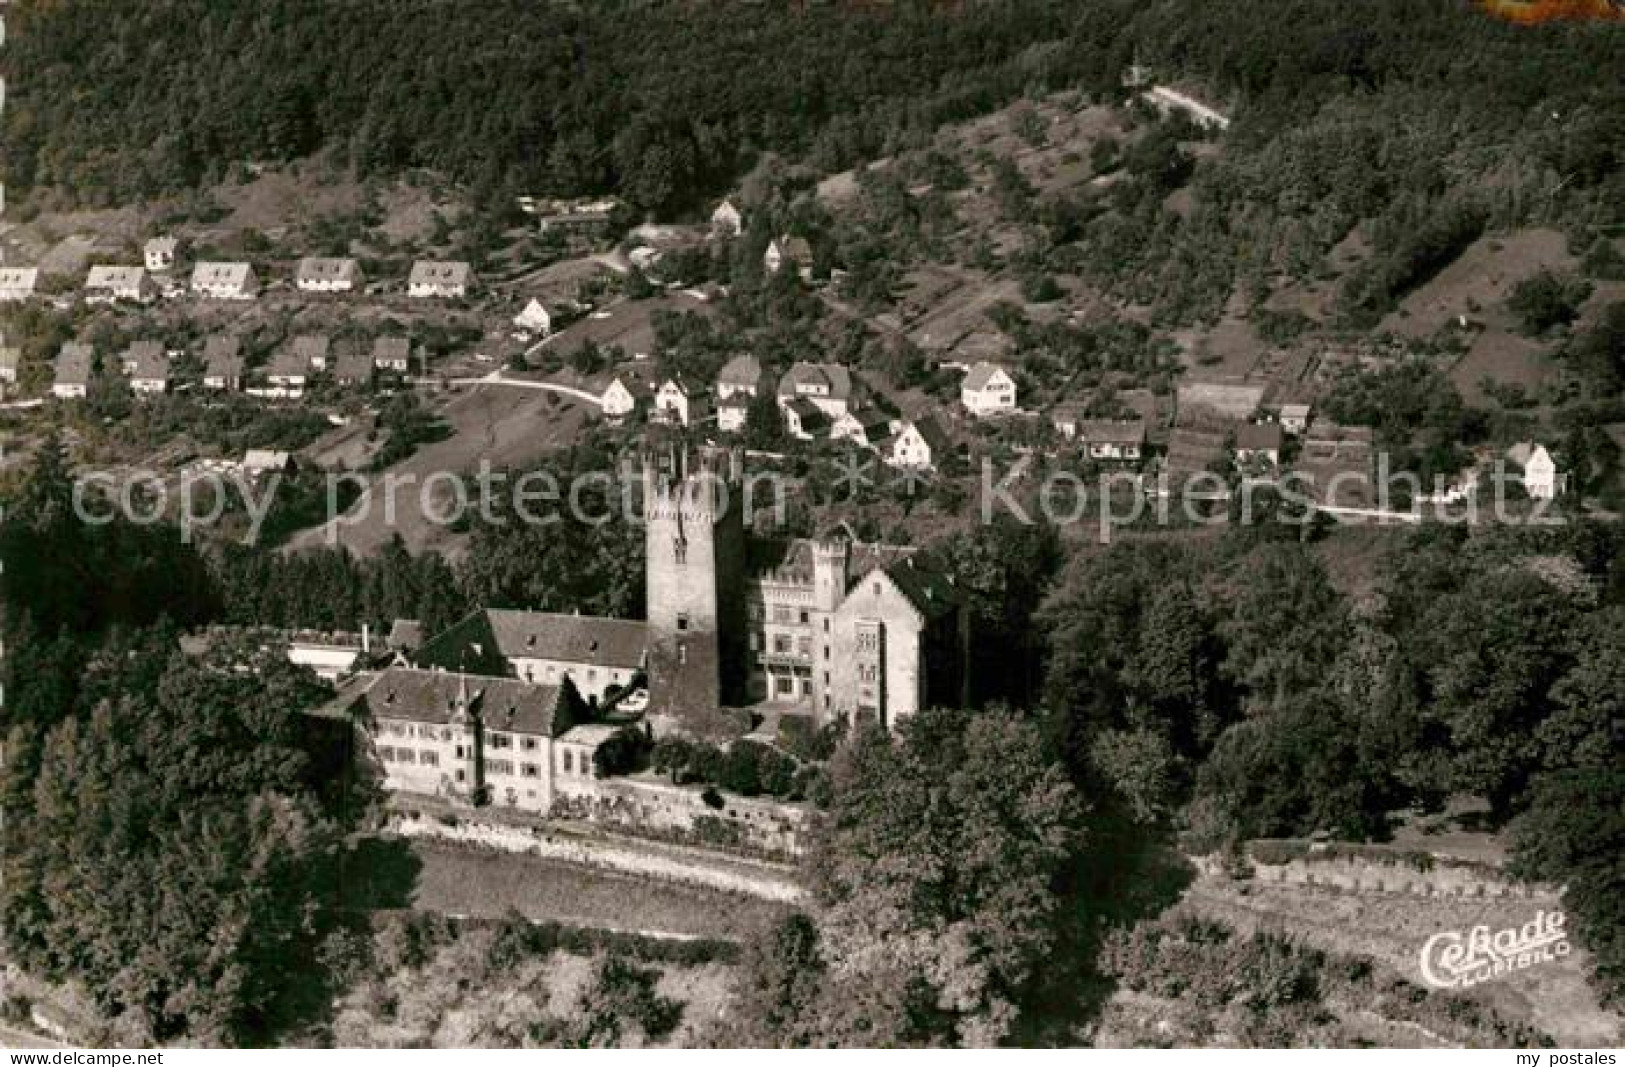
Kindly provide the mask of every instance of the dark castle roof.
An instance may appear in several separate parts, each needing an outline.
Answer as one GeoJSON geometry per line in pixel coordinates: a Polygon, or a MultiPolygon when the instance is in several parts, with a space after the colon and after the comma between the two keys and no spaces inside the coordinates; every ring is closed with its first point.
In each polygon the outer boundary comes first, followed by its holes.
{"type": "Polygon", "coordinates": [[[460,719],[465,698],[469,714],[477,714],[488,729],[557,737],[575,724],[575,714],[560,686],[531,684],[515,680],[393,666],[381,674],[364,695],[369,711],[375,717],[448,725],[460,719]]]}

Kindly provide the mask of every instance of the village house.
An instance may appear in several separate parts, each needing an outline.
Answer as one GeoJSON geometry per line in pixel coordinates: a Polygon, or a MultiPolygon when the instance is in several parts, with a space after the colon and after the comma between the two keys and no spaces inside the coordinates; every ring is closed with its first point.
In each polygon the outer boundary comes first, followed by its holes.
{"type": "Polygon", "coordinates": [[[833,439],[847,440],[866,448],[881,448],[887,444],[893,433],[892,418],[876,407],[850,409],[832,424],[830,435],[833,439]]]}
{"type": "Polygon", "coordinates": [[[623,369],[615,374],[601,396],[602,412],[607,418],[617,420],[624,419],[634,414],[640,404],[652,396],[653,390],[646,375],[634,369],[623,369]]]}
{"type": "Polygon", "coordinates": [[[297,472],[297,465],[291,453],[283,450],[259,449],[249,449],[245,453],[241,466],[244,475],[254,481],[271,474],[284,475],[291,475],[297,472]]]}
{"type": "Polygon", "coordinates": [[[325,334],[302,334],[294,337],[290,345],[297,357],[313,372],[321,372],[327,370],[331,348],[331,339],[325,334]]]}
{"type": "Polygon", "coordinates": [[[409,371],[412,351],[410,338],[395,336],[381,336],[375,338],[372,353],[372,361],[374,369],[404,375],[409,371]]]}
{"type": "Polygon", "coordinates": [[[95,358],[94,351],[89,345],[69,341],[61,347],[55,362],[52,395],[60,399],[78,399],[86,396],[95,358]]]}
{"type": "Polygon", "coordinates": [[[1266,464],[1272,468],[1280,464],[1283,435],[1281,424],[1275,423],[1246,423],[1237,427],[1235,433],[1234,454],[1237,467],[1246,467],[1266,464]]]}
{"type": "Polygon", "coordinates": [[[736,237],[743,231],[743,216],[730,200],[724,199],[712,212],[710,220],[713,235],[721,239],[728,239],[736,237]]]}
{"type": "Polygon", "coordinates": [[[36,292],[39,275],[38,268],[0,268],[0,302],[16,302],[30,299],[36,292]]]}
{"type": "Polygon", "coordinates": [[[886,455],[887,462],[894,467],[907,470],[934,470],[948,457],[952,449],[951,443],[934,416],[926,415],[918,419],[903,421],[886,455]]]}
{"type": "Polygon", "coordinates": [[[412,266],[408,280],[408,296],[415,298],[459,298],[468,295],[473,283],[472,269],[467,262],[417,261],[412,266]]]}
{"type": "Polygon", "coordinates": [[[194,294],[215,299],[244,300],[253,299],[258,293],[259,283],[252,265],[245,262],[219,262],[206,261],[195,263],[191,279],[191,288],[194,294]]]}
{"type": "MultiPolygon", "coordinates": [[[[393,667],[381,673],[361,699],[376,759],[383,772],[384,786],[390,791],[480,801],[539,814],[549,814],[553,804],[554,742],[575,725],[580,711],[565,686],[529,684],[513,679],[393,667]]],[[[569,773],[578,773],[574,757],[569,773]]]]}
{"type": "Polygon", "coordinates": [[[763,372],[759,362],[754,356],[746,354],[733,357],[720,370],[716,384],[716,394],[720,400],[736,396],[754,397],[758,393],[763,372]]]}
{"type": "Polygon", "coordinates": [[[350,292],[362,287],[364,280],[358,262],[352,258],[307,257],[300,260],[296,268],[295,281],[297,289],[303,292],[328,293],[350,292]]]}
{"type": "Polygon", "coordinates": [[[540,300],[532,298],[514,320],[515,327],[526,334],[538,334],[545,337],[552,332],[552,317],[540,300]]]}
{"type": "Polygon", "coordinates": [[[309,377],[309,364],[289,346],[276,352],[265,371],[265,387],[249,390],[253,395],[276,399],[297,399],[303,396],[309,377]]]}
{"type": "Polygon", "coordinates": [[[842,365],[830,363],[814,363],[801,361],[794,364],[780,380],[777,393],[780,407],[787,408],[791,401],[799,399],[807,402],[821,411],[828,420],[835,420],[846,414],[855,399],[854,381],[849,370],[842,365]]]}
{"type": "Polygon", "coordinates": [[[832,421],[824,410],[807,398],[798,396],[789,399],[779,398],[779,405],[787,434],[799,440],[810,441],[825,435],[831,430],[832,421]]]}
{"type": "Polygon", "coordinates": [[[204,369],[202,383],[206,389],[221,391],[237,391],[241,389],[244,370],[244,360],[241,354],[241,342],[233,336],[218,334],[207,339],[203,351],[204,369]]]}
{"type": "Polygon", "coordinates": [[[609,197],[593,199],[569,199],[533,200],[528,209],[521,201],[521,207],[537,217],[539,232],[546,234],[557,234],[564,236],[598,237],[611,227],[622,205],[620,199],[609,197]]]}
{"type": "Polygon", "coordinates": [[[132,391],[139,395],[161,395],[168,391],[171,368],[169,359],[162,346],[156,342],[142,341],[130,345],[123,357],[124,369],[129,378],[132,391]]]}
{"type": "Polygon", "coordinates": [[[764,252],[763,265],[769,273],[776,274],[787,265],[793,266],[803,281],[811,279],[813,256],[810,244],[804,238],[786,236],[771,241],[764,252]]]}
{"type": "Polygon", "coordinates": [[[1506,453],[1506,458],[1521,469],[1524,489],[1532,499],[1553,500],[1565,489],[1566,477],[1559,472],[1554,458],[1545,446],[1536,442],[1521,442],[1512,446],[1506,453]]]}
{"type": "Polygon", "coordinates": [[[705,421],[710,412],[710,397],[707,390],[684,382],[677,378],[670,378],[663,383],[655,395],[654,409],[657,416],[670,423],[687,427],[705,421]]]}
{"type": "Polygon", "coordinates": [[[979,362],[970,368],[961,384],[961,401],[967,412],[976,417],[984,417],[1014,413],[1017,403],[1017,387],[1014,378],[1000,365],[988,362],[979,362]]]}
{"type": "Polygon", "coordinates": [[[1143,458],[1147,438],[1145,423],[1139,420],[1080,419],[1070,424],[1070,433],[1058,421],[1057,426],[1065,436],[1077,441],[1089,459],[1134,462],[1143,458]]]}
{"type": "Polygon", "coordinates": [[[488,609],[475,611],[424,644],[411,658],[412,665],[448,671],[465,670],[509,675],[529,683],[555,685],[568,679],[584,699],[598,704],[635,684],[647,665],[646,625],[642,621],[525,611],[488,609]]]}
{"type": "Polygon", "coordinates": [[[167,272],[175,266],[179,245],[178,240],[171,236],[157,236],[145,242],[143,253],[144,262],[147,270],[155,272],[167,272]]]}
{"type": "Polygon", "coordinates": [[[86,283],[84,297],[86,303],[112,303],[115,299],[145,304],[156,298],[157,290],[144,267],[129,266],[95,265],[90,268],[86,283]]]}
{"type": "Polygon", "coordinates": [[[1279,416],[1280,425],[1285,433],[1293,435],[1301,435],[1307,430],[1312,412],[1312,405],[1301,403],[1290,403],[1281,405],[1279,416]]]}
{"type": "Polygon", "coordinates": [[[373,381],[374,369],[371,354],[352,344],[342,348],[334,363],[334,379],[338,384],[347,386],[368,385],[373,381]]]}

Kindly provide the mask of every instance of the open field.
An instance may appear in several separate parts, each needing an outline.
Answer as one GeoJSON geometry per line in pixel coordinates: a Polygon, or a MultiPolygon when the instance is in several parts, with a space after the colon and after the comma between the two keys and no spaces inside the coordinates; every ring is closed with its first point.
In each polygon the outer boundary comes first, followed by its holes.
{"type": "Polygon", "coordinates": [[[411,847],[420,864],[410,902],[414,908],[456,915],[495,917],[512,907],[533,920],[550,920],[570,925],[690,937],[739,939],[783,913],[779,906],[763,901],[653,879],[616,874],[538,857],[462,849],[416,840],[411,847]]]}
{"type": "Polygon", "coordinates": [[[338,520],[302,532],[290,541],[290,549],[338,543],[361,555],[372,553],[398,533],[413,553],[432,548],[454,557],[462,552],[463,538],[446,524],[434,522],[425,512],[423,487],[430,477],[429,510],[446,508],[450,493],[448,475],[475,471],[484,459],[495,469],[520,467],[533,462],[552,449],[569,444],[589,418],[582,405],[562,400],[555,393],[484,385],[454,395],[438,411],[452,432],[443,440],[426,445],[391,470],[400,488],[394,495],[393,518],[382,490],[366,495],[338,520]]]}

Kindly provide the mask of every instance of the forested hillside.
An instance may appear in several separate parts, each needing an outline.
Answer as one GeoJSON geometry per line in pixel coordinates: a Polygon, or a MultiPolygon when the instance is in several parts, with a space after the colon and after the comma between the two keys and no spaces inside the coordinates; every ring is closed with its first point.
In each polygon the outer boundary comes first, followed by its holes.
{"type": "Polygon", "coordinates": [[[835,168],[880,150],[902,129],[927,129],[1060,75],[1074,63],[1058,51],[1028,53],[1029,46],[1063,37],[1072,5],[1062,0],[1000,0],[939,18],[929,5],[908,5],[866,16],[819,4],[794,12],[779,4],[597,2],[579,5],[542,0],[498,0],[477,4],[424,0],[164,0],[136,5],[107,0],[14,4],[4,65],[13,94],[6,112],[6,182],[14,188],[55,185],[82,202],[125,200],[209,180],[234,161],[286,161],[332,145],[366,174],[413,166],[434,168],[477,185],[569,194],[615,189],[645,208],[674,207],[728,181],[756,149],[808,154],[835,168]]]}

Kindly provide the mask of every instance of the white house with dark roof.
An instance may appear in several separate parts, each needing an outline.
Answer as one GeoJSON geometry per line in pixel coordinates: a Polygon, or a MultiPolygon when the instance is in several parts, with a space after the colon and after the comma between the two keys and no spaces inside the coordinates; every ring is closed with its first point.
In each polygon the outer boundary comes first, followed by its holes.
{"type": "Polygon", "coordinates": [[[256,297],[259,289],[258,278],[251,264],[244,262],[203,261],[195,264],[191,278],[191,289],[194,294],[213,299],[248,300],[256,297]]]}
{"type": "Polygon", "coordinates": [[[379,674],[359,700],[372,749],[388,790],[428,796],[487,800],[492,806],[543,814],[551,812],[554,795],[554,742],[576,725],[582,710],[565,685],[529,684],[521,680],[393,666],[379,674]]]}
{"type": "Polygon", "coordinates": [[[38,268],[0,268],[0,302],[15,302],[27,300],[34,296],[38,287],[39,272],[38,268]]]}
{"type": "Polygon", "coordinates": [[[84,298],[87,303],[109,303],[119,300],[146,304],[157,297],[156,287],[148,275],[145,267],[135,266],[95,265],[90,268],[85,287],[84,298]]]}
{"type": "Polygon", "coordinates": [[[1245,423],[1235,429],[1234,453],[1237,464],[1243,466],[1265,463],[1272,467],[1279,465],[1284,439],[1282,427],[1277,423],[1245,423]]]}
{"type": "Polygon", "coordinates": [[[60,399],[81,399],[85,397],[93,368],[95,356],[92,347],[83,343],[70,342],[62,345],[55,362],[55,373],[52,388],[52,395],[60,399]]]}
{"type": "Polygon", "coordinates": [[[155,272],[167,272],[174,267],[179,248],[179,241],[174,237],[165,235],[152,238],[145,242],[143,253],[144,262],[147,270],[155,272]]]}
{"type": "Polygon", "coordinates": [[[976,418],[1014,413],[1017,408],[1017,386],[1015,380],[1004,367],[992,362],[978,362],[970,368],[961,384],[961,401],[967,411],[976,418]]]}
{"type": "Polygon", "coordinates": [[[342,257],[307,257],[300,260],[296,268],[295,279],[296,287],[302,292],[331,293],[351,292],[361,287],[364,281],[360,266],[354,258],[342,257]]]}
{"type": "Polygon", "coordinates": [[[473,272],[468,262],[454,261],[417,261],[412,266],[408,280],[408,296],[415,298],[454,298],[466,296],[473,286],[473,272]]]}

